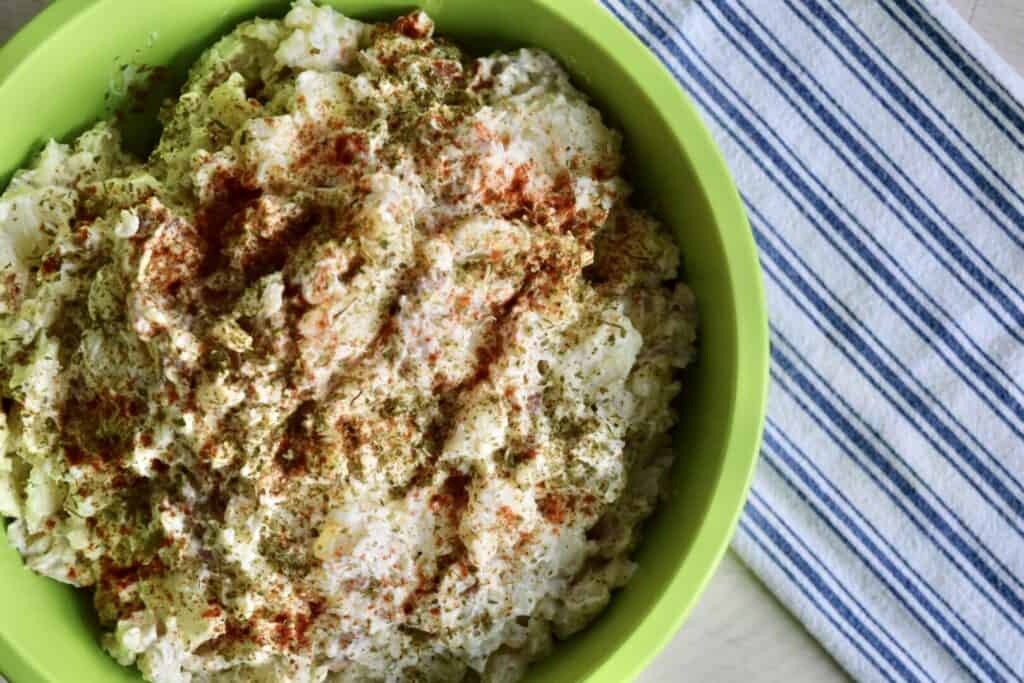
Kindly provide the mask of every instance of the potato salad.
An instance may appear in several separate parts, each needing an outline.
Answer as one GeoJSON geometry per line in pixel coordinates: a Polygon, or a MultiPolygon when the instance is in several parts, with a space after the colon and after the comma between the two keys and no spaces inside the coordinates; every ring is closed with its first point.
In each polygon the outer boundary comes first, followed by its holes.
{"type": "Polygon", "coordinates": [[[108,653],[152,682],[513,681],[557,642],[587,625],[635,571],[629,555],[665,487],[681,370],[694,356],[697,311],[691,291],[679,280],[679,251],[669,231],[630,201],[619,138],[551,56],[534,48],[477,57],[438,37],[424,12],[373,25],[302,0],[281,20],[248,20],[214,45],[195,63],[179,96],[162,107],[162,137],[146,160],[123,151],[116,122],[100,122],[68,145],[50,141],[0,198],[0,507],[9,540],[33,571],[91,591],[108,653]]]}

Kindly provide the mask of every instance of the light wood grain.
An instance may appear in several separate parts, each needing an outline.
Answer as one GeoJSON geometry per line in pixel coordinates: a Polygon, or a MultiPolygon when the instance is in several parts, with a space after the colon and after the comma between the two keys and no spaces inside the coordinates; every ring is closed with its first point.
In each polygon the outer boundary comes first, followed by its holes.
{"type": "Polygon", "coordinates": [[[973,12],[979,1],[980,0],[949,0],[950,4],[959,12],[964,19],[970,22],[973,12]]]}
{"type": "Polygon", "coordinates": [[[1019,72],[1024,73],[1024,0],[948,0],[961,15],[995,50],[1002,58],[1019,72]]]}
{"type": "Polygon", "coordinates": [[[716,574],[686,623],[673,640],[638,679],[637,683],[731,682],[784,683],[803,681],[818,683],[835,683],[850,680],[832,659],[731,551],[723,559],[716,574]]]}
{"type": "Polygon", "coordinates": [[[1012,66],[1024,74],[1024,0],[979,0],[972,12],[970,19],[971,26],[988,40],[997,52],[1012,66]]]}
{"type": "MultiPolygon", "coordinates": [[[[800,681],[827,683],[846,680],[845,674],[730,551],[685,626],[639,679],[638,683],[672,683],[690,681],[781,683],[800,681]]],[[[1024,72],[1024,0],[948,0],[1014,68],[1024,72]]],[[[0,42],[4,41],[23,23],[47,4],[46,0],[0,0],[0,42]]]]}
{"type": "Polygon", "coordinates": [[[26,21],[37,13],[48,4],[48,0],[0,0],[0,43],[4,42],[11,35],[26,21]]]}

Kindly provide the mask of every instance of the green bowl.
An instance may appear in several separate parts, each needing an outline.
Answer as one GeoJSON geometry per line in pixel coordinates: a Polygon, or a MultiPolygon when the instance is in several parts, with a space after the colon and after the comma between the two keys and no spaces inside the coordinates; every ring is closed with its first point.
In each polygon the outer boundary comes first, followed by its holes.
{"type": "MultiPolygon", "coordinates": [[[[625,132],[631,179],[644,203],[674,230],[684,257],[685,275],[697,296],[702,321],[699,360],[686,377],[671,494],[652,519],[636,558],[640,566],[632,582],[616,596],[607,612],[585,631],[558,646],[555,654],[531,670],[530,681],[585,681],[617,683],[634,678],[681,625],[724,553],[743,505],[757,456],[767,386],[768,352],[766,313],[756,251],[740,200],[719,153],[691,103],[672,78],[634,36],[593,0],[522,0],[499,2],[472,0],[423,0],[420,5],[435,18],[440,33],[481,51],[525,45],[544,47],[568,67],[580,88],[591,95],[610,123],[625,132]]],[[[179,77],[200,52],[239,21],[255,15],[281,16],[288,7],[280,0],[57,0],[0,51],[0,182],[25,163],[47,137],[68,138],[106,112],[108,88],[123,63],[166,65],[179,77]]],[[[101,650],[87,597],[23,568],[15,551],[0,540],[0,669],[14,683],[139,681],[137,672],[119,666],[101,650]]],[[[388,18],[412,8],[411,0],[336,0],[332,4],[353,17],[388,18]]],[[[144,147],[155,131],[141,119],[133,127],[133,143],[144,147]]]]}

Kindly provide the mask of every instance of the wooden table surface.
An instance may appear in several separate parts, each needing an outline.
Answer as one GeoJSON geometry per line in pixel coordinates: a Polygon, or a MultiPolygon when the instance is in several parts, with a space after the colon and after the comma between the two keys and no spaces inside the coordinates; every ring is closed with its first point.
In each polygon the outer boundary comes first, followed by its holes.
{"type": "MultiPolygon", "coordinates": [[[[823,683],[849,680],[831,658],[730,551],[685,626],[640,677],[637,683],[664,683],[686,681],[785,683],[800,681],[823,683]]],[[[1024,0],[948,0],[967,21],[1018,71],[1024,72],[1024,0]]],[[[0,0],[0,43],[46,4],[45,0],[0,0]]]]}

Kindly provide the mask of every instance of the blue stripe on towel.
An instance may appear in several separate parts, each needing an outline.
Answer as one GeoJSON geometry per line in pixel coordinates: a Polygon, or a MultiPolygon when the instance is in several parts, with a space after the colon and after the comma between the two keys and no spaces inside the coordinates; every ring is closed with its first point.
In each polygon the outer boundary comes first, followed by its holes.
{"type": "Polygon", "coordinates": [[[898,0],[894,2],[882,1],[881,5],[889,15],[903,26],[907,33],[964,91],[1001,132],[1005,133],[1009,141],[1020,149],[1022,138],[1014,135],[971,93],[964,80],[972,84],[991,105],[1009,121],[1011,127],[1024,135],[1024,108],[1011,97],[1004,86],[996,81],[983,69],[979,69],[976,60],[965,51],[945,29],[936,27],[935,23],[926,18],[926,14],[919,2],[910,3],[905,0],[898,0]],[[906,16],[910,23],[917,26],[932,43],[929,47],[893,12],[892,7],[897,7],[906,16]],[[950,60],[962,77],[955,76],[936,55],[936,50],[950,60]]]}
{"type": "Polygon", "coordinates": [[[772,385],[761,463],[735,543],[738,552],[855,677],[862,680],[1024,680],[1024,266],[1024,114],[1017,82],[1002,84],[992,77],[991,55],[970,55],[956,37],[961,28],[933,0],[785,0],[771,4],[743,0],[602,0],[603,4],[645,43],[689,92],[718,139],[749,212],[766,280],[772,341],[772,385]]]}

